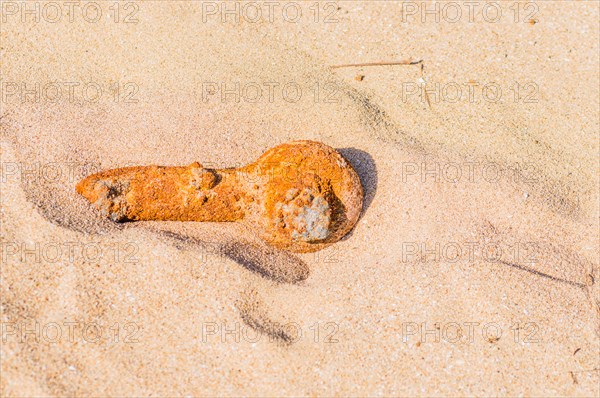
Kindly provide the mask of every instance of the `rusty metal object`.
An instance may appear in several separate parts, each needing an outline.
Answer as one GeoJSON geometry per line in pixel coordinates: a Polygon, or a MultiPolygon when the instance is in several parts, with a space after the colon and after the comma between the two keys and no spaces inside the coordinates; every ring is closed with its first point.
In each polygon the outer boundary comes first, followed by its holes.
{"type": "Polygon", "coordinates": [[[298,252],[308,252],[318,250],[339,240],[353,228],[362,210],[363,190],[358,176],[349,163],[334,149],[324,144],[311,141],[296,141],[277,146],[264,153],[256,162],[237,169],[207,169],[197,162],[185,167],[141,166],[109,170],[88,176],[77,184],[76,190],[98,208],[102,214],[116,222],[153,220],[176,221],[243,222],[272,246],[298,252]]]}

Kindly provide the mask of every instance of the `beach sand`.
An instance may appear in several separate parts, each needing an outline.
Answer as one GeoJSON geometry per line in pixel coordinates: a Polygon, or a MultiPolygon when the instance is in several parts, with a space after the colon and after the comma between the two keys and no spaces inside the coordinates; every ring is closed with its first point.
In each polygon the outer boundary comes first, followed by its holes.
{"type": "Polygon", "coordinates": [[[66,2],[31,2],[24,11],[20,2],[3,2],[0,18],[0,120],[2,264],[0,285],[2,330],[0,392],[2,396],[594,396],[600,395],[599,147],[599,5],[595,2],[481,2],[471,19],[466,2],[428,4],[427,15],[419,2],[345,2],[239,3],[167,1],[96,2],[82,2],[69,15],[66,2]],[[318,140],[338,149],[359,173],[365,192],[364,213],[349,237],[317,253],[298,254],[274,250],[256,238],[253,232],[238,224],[148,222],[116,224],[104,218],[75,191],[76,182],[92,172],[131,165],[186,165],[198,160],[206,167],[240,167],[277,144],[300,139],[318,140]],[[416,64],[330,68],[334,65],[401,60],[415,60],[416,64]]]}

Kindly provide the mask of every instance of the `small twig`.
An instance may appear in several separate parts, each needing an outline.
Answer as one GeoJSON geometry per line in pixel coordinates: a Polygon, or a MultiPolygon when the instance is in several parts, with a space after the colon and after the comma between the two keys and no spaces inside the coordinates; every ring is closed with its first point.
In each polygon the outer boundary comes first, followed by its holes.
{"type": "Polygon", "coordinates": [[[329,66],[333,69],[348,67],[355,67],[376,66],[380,66],[403,65],[414,65],[419,64],[423,62],[423,60],[414,61],[406,60],[401,61],[388,61],[390,62],[383,61],[381,62],[363,63],[344,64],[336,65],[329,66]]]}
{"type": "Polygon", "coordinates": [[[424,63],[421,63],[420,74],[421,72],[421,78],[423,81],[423,85],[425,97],[428,105],[429,109],[431,109],[431,104],[430,100],[426,87],[426,82],[424,76],[424,63]]]}

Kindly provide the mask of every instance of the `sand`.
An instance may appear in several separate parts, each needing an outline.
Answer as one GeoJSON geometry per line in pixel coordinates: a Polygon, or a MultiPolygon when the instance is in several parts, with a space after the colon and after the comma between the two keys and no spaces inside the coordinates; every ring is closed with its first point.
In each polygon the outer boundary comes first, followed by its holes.
{"type": "Polygon", "coordinates": [[[600,395],[599,148],[599,10],[597,2],[478,3],[471,18],[467,2],[427,4],[430,14],[421,14],[421,2],[347,2],[239,3],[167,1],[97,2],[82,2],[69,13],[69,4],[56,2],[2,2],[0,11],[1,301],[1,354],[0,395],[7,396],[594,396],[600,395]],[[338,149],[358,171],[365,190],[364,212],[355,229],[343,240],[317,253],[297,254],[274,250],[238,224],[149,222],[116,224],[104,219],[75,190],[75,183],[92,172],[131,165],[186,165],[198,160],[206,167],[237,167],[253,161],[271,146],[298,139],[318,140],[338,149]],[[333,65],[403,60],[423,61],[417,64],[329,68],[333,65]]]}

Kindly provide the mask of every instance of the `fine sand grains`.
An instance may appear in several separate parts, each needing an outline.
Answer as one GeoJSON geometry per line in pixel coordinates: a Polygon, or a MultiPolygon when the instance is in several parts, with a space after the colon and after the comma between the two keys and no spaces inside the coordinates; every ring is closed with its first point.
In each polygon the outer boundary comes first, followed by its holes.
{"type": "Polygon", "coordinates": [[[297,24],[276,17],[273,22],[221,21],[219,16],[203,18],[202,2],[138,2],[137,23],[116,23],[106,4],[102,21],[25,22],[9,16],[0,26],[1,69],[3,89],[62,81],[63,97],[23,101],[19,93],[2,99],[0,114],[2,256],[0,290],[2,330],[0,392],[2,396],[210,396],[534,395],[597,396],[599,392],[598,127],[598,4],[591,2],[538,2],[537,24],[514,22],[513,10],[505,5],[499,23],[406,20],[395,2],[338,2],[336,22],[315,21],[308,1],[297,24]],[[264,244],[255,230],[234,223],[150,222],[118,224],[104,218],[74,189],[78,181],[98,171],[130,166],[202,164],[206,168],[240,167],[255,161],[267,149],[295,140],[320,141],[339,151],[357,172],[364,190],[364,209],[354,229],[340,241],[316,253],[289,253],[264,244]],[[504,96],[493,103],[476,87],[473,100],[448,101],[441,89],[468,85],[499,85],[504,96]],[[331,69],[331,65],[408,59],[423,60],[422,64],[331,69]],[[86,101],[80,88],[91,81],[104,90],[98,101],[86,101]],[[425,99],[418,90],[424,85],[438,92],[425,99]],[[79,83],[70,102],[67,82],[79,83]],[[524,96],[536,94],[537,102],[523,102],[524,96]],[[24,327],[35,332],[21,338],[24,327]],[[262,97],[251,95],[261,86],[262,97]]]}

